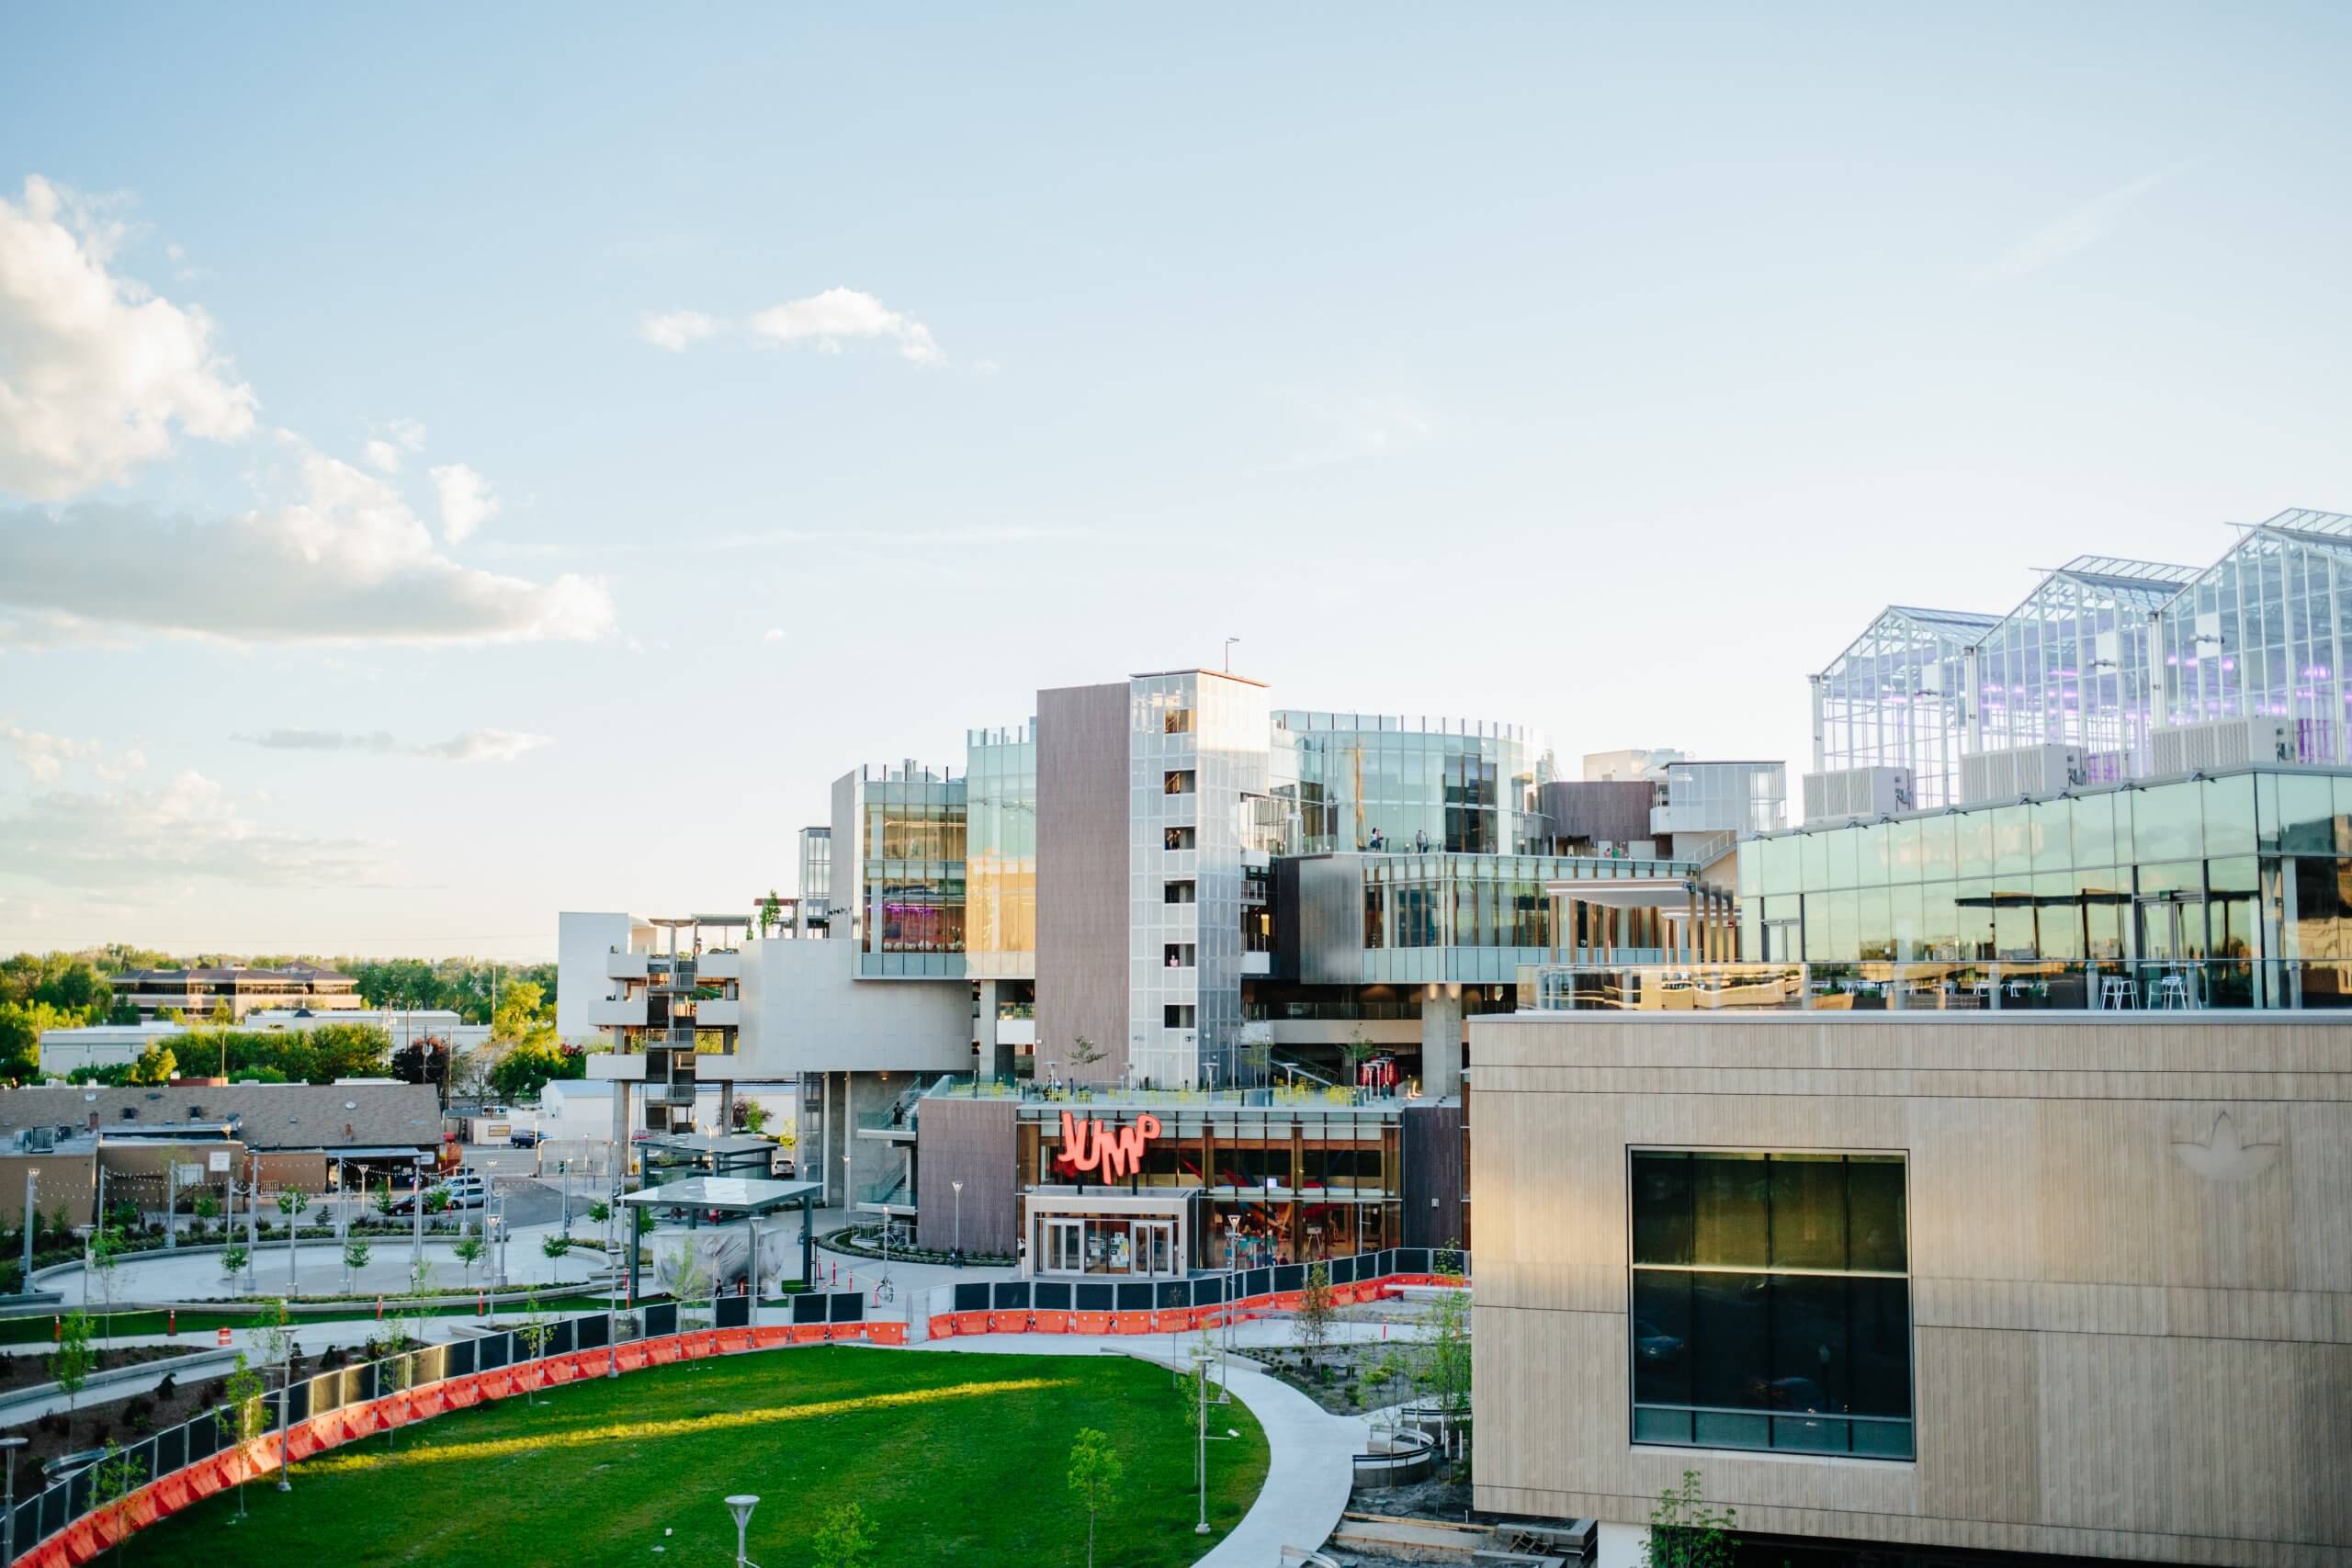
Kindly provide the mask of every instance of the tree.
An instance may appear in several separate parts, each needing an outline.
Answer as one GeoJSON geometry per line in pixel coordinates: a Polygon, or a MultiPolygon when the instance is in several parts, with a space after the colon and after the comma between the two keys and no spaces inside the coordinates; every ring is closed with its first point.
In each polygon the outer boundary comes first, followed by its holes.
{"type": "Polygon", "coordinates": [[[763,938],[783,926],[782,902],[778,894],[773,889],[760,903],[758,913],[759,931],[763,938]]]}
{"type": "Polygon", "coordinates": [[[354,1237],[346,1241],[344,1250],[344,1262],[355,1274],[365,1267],[370,1258],[370,1246],[363,1238],[354,1237]]]}
{"type": "MultiPolygon", "coordinates": [[[[243,1449],[258,1440],[266,1426],[265,1387],[261,1373],[251,1367],[243,1352],[237,1353],[233,1371],[225,1381],[225,1402],[216,1413],[216,1427],[227,1436],[232,1445],[243,1449]]],[[[239,1519],[246,1516],[243,1494],[243,1467],[240,1468],[237,1490],[239,1519]]]]}
{"type": "Polygon", "coordinates": [[[1317,1362],[1331,1339],[1337,1317],[1337,1309],[1327,1262],[1317,1261],[1308,1266],[1295,1316],[1295,1320],[1303,1359],[1311,1365],[1317,1362]]]}
{"type": "Polygon", "coordinates": [[[765,1105],[756,1100],[743,1100],[737,1104],[738,1120],[745,1131],[753,1135],[763,1134],[771,1114],[765,1105]]]}
{"type": "Polygon", "coordinates": [[[1469,1413],[1472,1377],[1471,1297],[1467,1290],[1442,1291],[1431,1301],[1420,1318],[1420,1363],[1413,1379],[1418,1389],[1433,1401],[1449,1426],[1469,1413]]]}
{"type": "Polygon", "coordinates": [[[245,1267],[249,1256],[245,1247],[238,1245],[232,1245],[224,1247],[219,1257],[220,1269],[223,1278],[233,1281],[245,1267]]]}
{"type": "Polygon", "coordinates": [[[1342,1046],[1342,1053],[1348,1066],[1348,1081],[1351,1086],[1357,1083],[1363,1066],[1380,1054],[1384,1048],[1371,1041],[1359,1027],[1351,1040],[1342,1046]]]}
{"type": "Polygon", "coordinates": [[[550,1024],[543,1037],[515,1044],[492,1068],[489,1077],[493,1091],[504,1100],[526,1100],[536,1098],[546,1083],[553,1079],[571,1079],[585,1077],[585,1053],[555,1043],[550,1024]]]}
{"type": "Polygon", "coordinates": [[[544,1005],[545,990],[539,984],[527,980],[518,980],[505,987],[491,1020],[492,1039],[527,1043],[552,1036],[554,1029],[549,1009],[544,1005]]]}
{"type": "Polygon", "coordinates": [[[62,1320],[56,1348],[48,1355],[47,1365],[51,1377],[68,1398],[67,1435],[70,1445],[74,1409],[80,1392],[86,1386],[96,1361],[91,1347],[91,1325],[87,1314],[76,1311],[67,1313],[62,1320]]]}
{"type": "Polygon", "coordinates": [[[300,1187],[289,1187],[279,1193],[276,1201],[276,1206],[286,1221],[289,1232],[299,1225],[300,1216],[310,1206],[310,1195],[300,1187]]]}
{"type": "Polygon", "coordinates": [[[1716,1513],[1702,1500],[1700,1472],[1685,1470],[1680,1487],[1664,1490],[1649,1516],[1650,1530],[1644,1547],[1644,1561],[1648,1568],[1730,1568],[1734,1561],[1736,1509],[1727,1507],[1716,1513]]]}
{"type": "Polygon", "coordinates": [[[97,1284],[106,1313],[104,1337],[111,1338],[111,1313],[119,1280],[115,1268],[127,1248],[120,1231],[101,1222],[93,1231],[89,1247],[88,1268],[97,1284]]]}
{"type": "Polygon", "coordinates": [[[129,1083],[138,1086],[161,1086],[168,1083],[177,1071],[176,1056],[170,1047],[159,1040],[148,1044],[130,1066],[129,1083]]]}
{"type": "Polygon", "coordinates": [[[605,1246],[608,1251],[612,1246],[611,1221],[613,1213],[612,1205],[601,1199],[589,1203],[586,1213],[591,1223],[604,1226],[605,1234],[605,1246]]]}
{"type": "Polygon", "coordinates": [[[1068,1489],[1081,1494],[1088,1515],[1087,1568],[1093,1568],[1096,1521],[1100,1509],[1111,1503],[1124,1476],[1124,1467],[1105,1433],[1091,1427],[1079,1431],[1069,1459],[1068,1489]]]}
{"type": "MultiPolygon", "coordinates": [[[[526,1314],[518,1329],[519,1337],[526,1350],[528,1359],[537,1360],[543,1358],[554,1326],[552,1320],[541,1311],[535,1291],[526,1293],[526,1314]]],[[[526,1382],[526,1404],[535,1404],[535,1386],[526,1382]]]]}
{"type": "Polygon", "coordinates": [[[1107,1053],[1084,1035],[1074,1037],[1069,1052],[1073,1066],[1073,1083],[1079,1078],[1079,1069],[1091,1067],[1103,1060],[1107,1053]]]}
{"type": "Polygon", "coordinates": [[[878,1546],[878,1532],[860,1504],[853,1502],[830,1509],[812,1538],[813,1568],[870,1568],[878,1546]]]}
{"type": "Polygon", "coordinates": [[[541,1244],[544,1256],[550,1259],[560,1259],[569,1253],[571,1245],[571,1237],[557,1231],[543,1236],[541,1244]]]}
{"type": "Polygon", "coordinates": [[[478,1235],[468,1233],[460,1237],[454,1245],[453,1249],[455,1255],[464,1267],[466,1283],[469,1286],[471,1269],[483,1257],[487,1247],[483,1238],[478,1235]]]}
{"type": "Polygon", "coordinates": [[[94,1474],[91,1495],[94,1511],[106,1513],[115,1531],[114,1550],[119,1559],[122,1546],[128,1536],[128,1502],[146,1482],[145,1466],[135,1457],[123,1454],[119,1443],[109,1438],[94,1474]]]}
{"type": "Polygon", "coordinates": [[[0,1003],[0,1075],[17,1086],[35,1081],[40,1077],[39,1046],[40,1026],[31,1010],[14,1003],[0,1003]]]}

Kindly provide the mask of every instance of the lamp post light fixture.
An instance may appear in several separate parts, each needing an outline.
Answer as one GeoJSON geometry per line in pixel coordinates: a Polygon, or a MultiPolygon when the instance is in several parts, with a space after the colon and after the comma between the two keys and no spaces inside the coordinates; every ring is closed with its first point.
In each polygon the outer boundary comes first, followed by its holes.
{"type": "Polygon", "coordinates": [[[960,1200],[965,1182],[961,1179],[956,1179],[951,1182],[956,1200],[956,1266],[960,1269],[963,1265],[964,1258],[961,1241],[960,1200]]]}
{"type": "Polygon", "coordinates": [[[757,1495],[740,1494],[728,1496],[725,1502],[734,1520],[738,1533],[738,1550],[735,1561],[738,1568],[755,1568],[747,1556],[747,1538],[748,1525],[760,1498],[757,1495]]]}

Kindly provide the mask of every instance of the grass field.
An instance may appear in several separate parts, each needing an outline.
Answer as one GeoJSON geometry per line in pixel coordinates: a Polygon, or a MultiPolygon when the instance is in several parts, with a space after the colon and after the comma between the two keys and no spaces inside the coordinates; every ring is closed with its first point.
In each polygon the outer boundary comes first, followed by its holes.
{"type": "MultiPolygon", "coordinates": [[[[109,1315],[95,1306],[90,1312],[93,1337],[102,1344],[107,1338],[164,1335],[169,1331],[166,1314],[160,1311],[119,1311],[109,1315]]],[[[190,1349],[206,1348],[193,1342],[195,1336],[210,1336],[218,1327],[244,1328],[254,1326],[262,1309],[251,1305],[232,1310],[195,1310],[177,1314],[177,1335],[191,1339],[190,1349]]],[[[51,1344],[57,1329],[53,1313],[0,1319],[0,1345],[51,1344]]],[[[345,1310],[293,1313],[294,1325],[375,1322],[373,1300],[352,1302],[345,1310]]],[[[607,1293],[568,1296],[547,1295],[540,1298],[540,1309],[548,1313],[599,1311],[610,1304],[607,1293]]],[[[476,1316],[474,1304],[426,1309],[425,1316],[476,1316]]],[[[521,1315],[529,1310],[520,1301],[492,1304],[492,1314],[521,1315]]],[[[387,1297],[387,1314],[397,1310],[398,1297],[387,1297]]]]}
{"type": "Polygon", "coordinates": [[[529,1409],[520,1398],[440,1417],[400,1433],[396,1452],[373,1438],[297,1467],[291,1494],[249,1485],[243,1524],[232,1495],[213,1498],[138,1536],[128,1548],[141,1568],[216,1568],[220,1562],[495,1565],[721,1564],[733,1562],[734,1538],[723,1496],[742,1490],[763,1496],[750,1531],[750,1557],[768,1568],[804,1568],[811,1534],[831,1507],[855,1500],[881,1528],[876,1568],[909,1563],[1045,1568],[1084,1563],[1086,1519],[1065,1479],[1072,1438],[1084,1426],[1109,1433],[1126,1468],[1123,1488],[1099,1518],[1096,1560],[1102,1568],[1176,1568],[1193,1562],[1245,1514],[1264,1476],[1268,1451],[1257,1423],[1238,1402],[1211,1411],[1211,1431],[1238,1427],[1241,1438],[1209,1445],[1211,1538],[1194,1537],[1193,1433],[1169,1372],[1123,1357],[922,1353],[829,1345],[685,1364],[558,1389],[529,1409]]]}

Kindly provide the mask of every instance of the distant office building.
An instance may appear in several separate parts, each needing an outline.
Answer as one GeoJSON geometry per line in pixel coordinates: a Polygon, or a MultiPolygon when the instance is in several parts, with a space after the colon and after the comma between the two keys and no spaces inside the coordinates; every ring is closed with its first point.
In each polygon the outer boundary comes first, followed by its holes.
{"type": "Polygon", "coordinates": [[[219,1007],[227,1007],[232,1021],[239,1021],[259,1009],[306,1009],[314,1012],[359,1010],[367,1006],[353,977],[308,964],[297,963],[277,967],[256,967],[236,964],[184,969],[139,969],[115,974],[110,982],[116,1001],[137,1007],[141,1021],[152,1021],[168,1010],[200,1021],[219,1007]]]}

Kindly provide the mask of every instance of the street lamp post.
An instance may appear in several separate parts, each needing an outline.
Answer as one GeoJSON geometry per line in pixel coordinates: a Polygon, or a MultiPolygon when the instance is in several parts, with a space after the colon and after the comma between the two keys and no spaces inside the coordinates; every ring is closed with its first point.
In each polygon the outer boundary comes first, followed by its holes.
{"type": "Polygon", "coordinates": [[[1210,1527],[1206,1518],[1205,1416],[1208,1404],[1205,1392],[1206,1359],[1196,1359],[1196,1402],[1198,1414],[1196,1473],[1199,1499],[1199,1512],[1194,1534],[1204,1536],[1210,1534],[1210,1527]]]}
{"type": "Polygon", "coordinates": [[[0,1450],[6,1450],[5,1504],[0,1504],[0,1560],[13,1564],[16,1555],[14,1472],[16,1451],[26,1445],[28,1439],[22,1436],[0,1437],[0,1450]]]}
{"type": "Polygon", "coordinates": [[[334,1213],[338,1245],[343,1258],[342,1294],[352,1294],[352,1277],[349,1260],[347,1222],[342,1201],[342,1165],[339,1161],[330,1172],[331,1193],[330,1203],[334,1213]]]}
{"type": "Polygon", "coordinates": [[[562,1205],[561,1232],[568,1240],[570,1234],[570,1206],[569,1159],[559,1161],[560,1175],[562,1182],[562,1205]]]}
{"type": "Polygon", "coordinates": [[[738,1533],[737,1568],[757,1568],[749,1562],[747,1553],[747,1537],[748,1524],[760,1499],[757,1495],[741,1494],[728,1496],[725,1500],[736,1525],[738,1533]]]}
{"type": "Polygon", "coordinates": [[[34,1258],[34,1235],[38,1215],[37,1182],[40,1172],[36,1167],[27,1169],[23,1219],[24,1228],[23,1249],[23,1289],[29,1291],[33,1288],[31,1281],[34,1258]]]}
{"type": "Polygon", "coordinates": [[[962,1179],[954,1179],[951,1184],[956,1199],[956,1266],[960,1269],[963,1264],[963,1251],[961,1244],[960,1197],[965,1184],[962,1179]]]}

